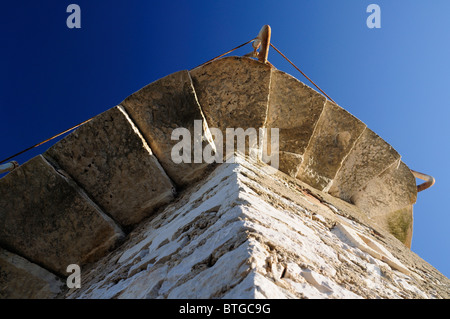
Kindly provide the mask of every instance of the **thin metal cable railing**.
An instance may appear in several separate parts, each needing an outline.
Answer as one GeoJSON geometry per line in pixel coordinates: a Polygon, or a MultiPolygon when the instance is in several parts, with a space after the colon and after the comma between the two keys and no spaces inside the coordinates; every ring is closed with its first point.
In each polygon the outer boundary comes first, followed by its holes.
{"type": "Polygon", "coordinates": [[[70,128],[51,137],[45,140],[27,148],[5,159],[1,161],[0,160],[0,164],[1,164],[14,158],[30,150],[48,142],[66,133],[71,131],[88,122],[93,119],[91,118],[70,128]]]}

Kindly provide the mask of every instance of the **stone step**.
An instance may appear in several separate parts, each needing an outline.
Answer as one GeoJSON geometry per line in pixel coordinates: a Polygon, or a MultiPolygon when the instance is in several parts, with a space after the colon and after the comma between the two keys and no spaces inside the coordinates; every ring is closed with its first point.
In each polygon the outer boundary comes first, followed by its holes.
{"type": "Polygon", "coordinates": [[[174,186],[145,141],[121,105],[104,112],[82,126],[46,151],[44,155],[70,175],[88,194],[100,207],[122,226],[132,226],[149,216],[159,207],[168,203],[174,198],[174,186]]]}
{"type": "Polygon", "coordinates": [[[202,126],[207,128],[192,82],[189,72],[184,70],[171,74],[148,85],[126,98],[121,104],[126,110],[139,129],[167,174],[177,186],[184,187],[200,179],[209,165],[203,161],[196,163],[193,158],[195,141],[201,144],[203,150],[208,145],[212,145],[212,140],[202,139],[202,126]],[[191,139],[188,144],[189,160],[178,163],[172,158],[172,149],[182,140],[172,139],[173,130],[179,128],[189,134],[191,139]],[[195,130],[195,121],[200,121],[200,130],[195,130]]]}
{"type": "Polygon", "coordinates": [[[63,283],[57,276],[37,265],[32,263],[25,259],[4,249],[0,248],[0,299],[53,299],[62,291],[63,283]]]}
{"type": "Polygon", "coordinates": [[[382,173],[368,182],[362,189],[351,197],[351,201],[380,226],[388,230],[408,247],[411,245],[413,220],[413,216],[412,205],[416,202],[417,196],[417,188],[415,179],[407,165],[400,160],[398,160],[382,173]]]}
{"type": "MultiPolygon", "coordinates": [[[[215,128],[219,129],[223,137],[222,145],[216,145],[226,157],[226,129],[254,129],[258,135],[259,128],[264,128],[268,103],[271,72],[271,67],[249,58],[243,57],[226,57],[201,66],[190,71],[196,94],[208,124],[210,128],[215,128]]],[[[258,143],[250,143],[246,150],[246,154],[258,149],[258,143]]]]}
{"type": "Polygon", "coordinates": [[[349,154],[345,159],[340,169],[332,182],[328,191],[329,194],[347,201],[357,192],[361,190],[371,179],[377,176],[400,159],[400,155],[396,150],[370,129],[366,128],[361,136],[357,141],[349,154]]]}
{"type": "Polygon", "coordinates": [[[367,126],[344,109],[332,102],[327,100],[312,137],[305,152],[303,161],[297,174],[297,178],[306,183],[320,190],[324,190],[333,181],[343,162],[366,127],[367,126]]]}
{"type": "Polygon", "coordinates": [[[280,164],[279,169],[283,172],[293,177],[297,176],[306,149],[313,133],[318,120],[326,102],[326,98],[287,73],[274,69],[273,68],[270,86],[270,94],[266,125],[268,137],[265,141],[270,141],[270,128],[279,128],[279,160],[280,164]]]}
{"type": "Polygon", "coordinates": [[[0,180],[0,222],[0,246],[25,258],[61,276],[67,276],[66,270],[68,265],[73,264],[81,265],[97,260],[120,242],[124,236],[123,232],[115,222],[102,211],[70,177],[63,171],[58,171],[40,155],[33,158],[0,180]]]}

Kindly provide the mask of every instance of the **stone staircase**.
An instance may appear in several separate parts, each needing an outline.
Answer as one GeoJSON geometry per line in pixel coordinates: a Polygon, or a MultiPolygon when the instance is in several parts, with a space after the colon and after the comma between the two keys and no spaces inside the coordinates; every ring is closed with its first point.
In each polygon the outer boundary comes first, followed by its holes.
{"type": "MultiPolygon", "coordinates": [[[[188,71],[176,72],[150,84],[130,96],[117,106],[105,111],[54,145],[43,154],[32,159],[7,175],[0,180],[0,247],[27,260],[34,267],[39,266],[61,277],[67,276],[66,267],[70,264],[82,265],[97,260],[119,245],[128,232],[143,220],[174,200],[176,193],[199,181],[210,172],[212,165],[207,163],[174,163],[171,157],[172,148],[179,142],[170,138],[174,128],[184,127],[195,137],[194,121],[201,121],[205,136],[200,142],[203,150],[206,146],[217,148],[210,136],[209,128],[218,128],[225,134],[225,128],[279,128],[279,170],[298,179],[321,191],[355,205],[377,224],[387,230],[409,247],[412,236],[412,205],[416,202],[417,190],[414,176],[395,150],[362,122],[342,108],[288,74],[252,59],[243,57],[226,57],[188,71]]],[[[3,257],[0,253],[0,265],[15,267],[3,257]]],[[[192,154],[199,145],[192,143],[192,154]]],[[[260,148],[259,144],[249,148],[260,148]]]]}
{"type": "Polygon", "coordinates": [[[198,99],[209,126],[221,129],[224,134],[227,127],[240,127],[244,129],[254,127],[279,128],[279,146],[280,170],[320,190],[360,207],[369,216],[400,239],[405,245],[410,246],[412,237],[412,205],[416,202],[417,192],[415,178],[407,166],[402,162],[399,154],[387,143],[358,119],[317,92],[286,73],[251,59],[235,57],[228,57],[195,69],[190,72],[198,99]],[[405,221],[399,225],[399,219],[405,221]]]}

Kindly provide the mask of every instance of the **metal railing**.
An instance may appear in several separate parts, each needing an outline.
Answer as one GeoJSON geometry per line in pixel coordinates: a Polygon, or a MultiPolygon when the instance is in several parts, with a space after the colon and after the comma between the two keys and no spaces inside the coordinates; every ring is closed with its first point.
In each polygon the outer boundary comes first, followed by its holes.
{"type": "Polygon", "coordinates": [[[425,182],[421,184],[417,185],[417,191],[420,192],[429,188],[434,185],[435,181],[434,177],[433,177],[429,175],[412,170],[411,171],[414,176],[415,177],[424,180],[425,182]]]}
{"type": "Polygon", "coordinates": [[[18,162],[14,161],[12,161],[10,162],[5,164],[1,164],[0,167],[0,174],[3,173],[5,173],[13,170],[19,166],[18,162]]]}

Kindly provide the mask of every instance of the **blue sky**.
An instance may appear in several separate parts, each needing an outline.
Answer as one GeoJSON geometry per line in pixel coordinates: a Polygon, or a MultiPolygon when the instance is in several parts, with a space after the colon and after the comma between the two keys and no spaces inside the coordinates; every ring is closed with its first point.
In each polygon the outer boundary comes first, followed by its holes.
{"type": "MultiPolygon", "coordinates": [[[[414,210],[414,230],[412,250],[450,278],[450,211],[447,199],[450,193],[450,171],[448,167],[450,127],[450,18],[450,0],[399,0],[393,1],[371,0],[233,1],[96,1],[78,0],[62,1],[29,1],[17,0],[3,3],[0,12],[1,51],[0,55],[0,160],[22,150],[116,105],[129,95],[152,81],[179,70],[190,69],[256,36],[262,25],[269,24],[272,28],[272,42],[294,62],[334,100],[365,123],[398,151],[409,168],[433,175],[437,179],[434,187],[419,194],[414,210]],[[81,29],[68,29],[66,8],[71,2],[81,6],[81,29]],[[373,2],[381,7],[381,29],[368,29],[366,7],[373,2]]],[[[272,49],[268,60],[280,69],[311,85],[272,49]]],[[[52,145],[53,141],[16,158],[21,163],[42,152],[52,145]]],[[[250,52],[250,45],[235,52],[241,55],[250,52]]]]}

